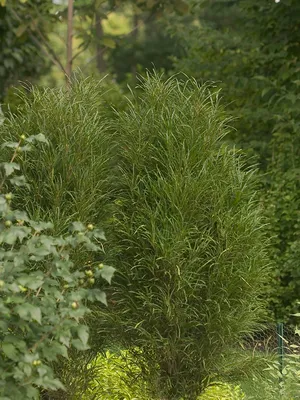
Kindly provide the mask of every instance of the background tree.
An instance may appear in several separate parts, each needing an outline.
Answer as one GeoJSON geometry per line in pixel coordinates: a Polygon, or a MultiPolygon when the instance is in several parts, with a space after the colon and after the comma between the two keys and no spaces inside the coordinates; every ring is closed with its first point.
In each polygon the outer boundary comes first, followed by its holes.
{"type": "Polygon", "coordinates": [[[49,6],[49,2],[41,1],[38,0],[34,2],[29,1],[27,2],[11,1],[6,4],[2,2],[0,5],[0,101],[2,101],[10,86],[18,84],[19,80],[35,82],[44,73],[48,71],[49,59],[45,58],[45,52],[48,51],[37,37],[36,31],[39,31],[44,38],[45,31],[45,25],[50,24],[49,6]],[[39,17],[43,15],[43,20],[39,17]]]}

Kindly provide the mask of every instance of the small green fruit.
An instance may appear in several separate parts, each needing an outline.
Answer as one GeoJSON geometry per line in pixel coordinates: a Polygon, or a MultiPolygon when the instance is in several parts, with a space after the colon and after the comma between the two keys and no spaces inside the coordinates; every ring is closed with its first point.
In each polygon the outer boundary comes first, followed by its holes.
{"type": "Polygon", "coordinates": [[[26,138],[26,137],[23,133],[20,137],[21,140],[25,140],[26,138]]]}
{"type": "Polygon", "coordinates": [[[11,193],[7,193],[5,196],[5,198],[7,201],[11,201],[12,199],[12,194],[11,193]]]}
{"type": "Polygon", "coordinates": [[[84,283],[84,279],[79,279],[79,282],[82,286],[84,283]]]}
{"type": "Polygon", "coordinates": [[[95,283],[95,279],[93,278],[89,278],[88,280],[89,284],[93,285],[95,283]]]}
{"type": "Polygon", "coordinates": [[[72,309],[78,309],[79,305],[77,302],[73,302],[71,305],[72,309]]]}
{"type": "Polygon", "coordinates": [[[34,360],[32,363],[33,366],[37,366],[41,365],[41,361],[39,360],[34,360]]]}
{"type": "Polygon", "coordinates": [[[63,287],[64,289],[68,289],[69,287],[68,283],[67,285],[66,283],[63,287]]]}
{"type": "Polygon", "coordinates": [[[88,224],[87,227],[88,230],[92,231],[94,229],[94,225],[92,224],[88,224]]]}
{"type": "Polygon", "coordinates": [[[98,266],[98,270],[99,268],[100,270],[104,268],[104,264],[102,263],[101,262],[98,266]]]}
{"type": "Polygon", "coordinates": [[[22,151],[21,147],[17,147],[16,150],[17,153],[21,153],[22,151]]]}
{"type": "Polygon", "coordinates": [[[89,270],[85,271],[86,276],[90,277],[94,277],[92,276],[94,275],[92,270],[89,270]]]}
{"type": "Polygon", "coordinates": [[[10,220],[6,220],[8,221],[5,221],[5,226],[8,228],[12,226],[12,222],[10,220]]]}
{"type": "Polygon", "coordinates": [[[5,284],[6,283],[2,280],[0,280],[0,288],[2,288],[5,284]]]}

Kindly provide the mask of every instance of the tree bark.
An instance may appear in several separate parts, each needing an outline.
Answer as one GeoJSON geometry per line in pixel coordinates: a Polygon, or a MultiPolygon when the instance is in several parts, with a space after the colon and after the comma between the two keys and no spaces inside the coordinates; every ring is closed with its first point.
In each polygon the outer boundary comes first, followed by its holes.
{"type": "Polygon", "coordinates": [[[101,44],[101,40],[103,37],[103,30],[102,21],[100,13],[96,10],[95,19],[96,39],[96,60],[97,68],[100,73],[105,73],[106,71],[106,63],[104,57],[104,48],[101,44]]]}
{"type": "Polygon", "coordinates": [[[70,81],[72,72],[72,68],[73,56],[72,52],[73,32],[73,16],[74,0],[68,0],[68,11],[67,32],[67,56],[66,71],[66,75],[67,85],[70,85],[70,81]]]}

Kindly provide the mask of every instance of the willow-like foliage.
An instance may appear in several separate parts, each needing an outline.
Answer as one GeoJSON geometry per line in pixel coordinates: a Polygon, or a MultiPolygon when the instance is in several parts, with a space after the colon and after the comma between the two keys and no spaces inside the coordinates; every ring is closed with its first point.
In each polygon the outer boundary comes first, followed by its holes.
{"type": "Polygon", "coordinates": [[[206,85],[199,87],[193,79],[183,84],[174,77],[165,82],[155,75],[147,78],[141,84],[127,111],[119,113],[116,131],[120,152],[115,177],[118,188],[112,243],[113,252],[112,259],[118,273],[109,291],[110,306],[99,317],[99,338],[107,337],[110,343],[115,342],[127,349],[141,349],[136,354],[155,394],[164,399],[195,398],[203,389],[210,376],[221,373],[222,359],[243,337],[256,329],[264,314],[264,287],[268,274],[268,263],[262,218],[255,192],[255,171],[245,167],[240,154],[224,144],[224,138],[230,128],[220,105],[218,93],[206,85]]]}
{"type": "MultiPolygon", "coordinates": [[[[56,232],[64,231],[71,221],[79,220],[85,223],[103,223],[106,218],[105,209],[111,194],[111,185],[109,181],[111,164],[112,144],[112,136],[107,115],[110,108],[105,99],[109,86],[106,82],[89,79],[79,79],[74,80],[70,89],[62,88],[55,89],[34,87],[27,91],[20,91],[20,110],[14,114],[9,115],[4,124],[0,126],[1,141],[7,140],[18,141],[21,135],[28,137],[42,133],[46,138],[49,144],[37,148],[25,155],[21,152],[18,156],[18,161],[21,165],[22,173],[26,176],[30,186],[24,190],[20,189],[19,196],[15,199],[15,203],[20,203],[28,213],[36,218],[43,218],[54,222],[56,232]]],[[[6,159],[2,150],[2,159],[6,159]]]]}

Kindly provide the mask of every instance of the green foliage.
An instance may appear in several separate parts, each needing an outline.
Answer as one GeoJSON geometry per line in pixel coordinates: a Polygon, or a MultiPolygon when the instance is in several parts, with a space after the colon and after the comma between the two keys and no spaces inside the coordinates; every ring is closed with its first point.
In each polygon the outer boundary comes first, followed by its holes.
{"type": "Polygon", "coordinates": [[[2,101],[9,86],[15,84],[20,80],[28,80],[33,81],[43,73],[46,72],[48,66],[39,44],[36,32],[37,30],[44,37],[45,34],[44,29],[50,18],[50,14],[51,1],[30,1],[22,1],[10,0],[6,5],[0,3],[0,35],[1,39],[0,44],[0,101],[2,101]]]}
{"type": "Polygon", "coordinates": [[[241,385],[246,395],[246,399],[253,400],[261,399],[268,400],[278,399],[287,400],[297,400],[299,397],[299,371],[300,365],[299,346],[294,344],[290,346],[288,343],[285,343],[285,347],[288,353],[284,355],[283,367],[282,371],[278,360],[269,361],[265,369],[262,369],[252,376],[251,380],[247,382],[241,380],[241,385]]]}
{"type": "MultiPolygon", "coordinates": [[[[89,80],[84,81],[74,81],[71,92],[64,89],[45,89],[31,88],[26,96],[27,89],[20,93],[20,106],[15,114],[8,114],[4,124],[0,125],[1,141],[17,142],[22,134],[26,133],[28,145],[31,145],[31,136],[39,132],[39,139],[47,135],[48,145],[32,149],[30,153],[18,152],[18,160],[21,171],[26,177],[30,187],[17,187],[14,191],[14,206],[25,209],[31,219],[50,221],[53,225],[53,232],[59,235],[67,233],[71,222],[80,219],[86,226],[91,223],[104,226],[108,223],[110,198],[113,188],[110,179],[111,153],[113,149],[113,134],[105,114],[112,115],[111,104],[117,105],[122,93],[112,89],[110,84],[89,80]]],[[[82,367],[76,369],[73,361],[61,360],[53,366],[70,393],[78,389],[78,384],[86,384],[81,380],[87,373],[84,367],[92,355],[86,353],[80,357],[82,367]]],[[[76,268],[80,268],[88,262],[93,269],[103,261],[103,251],[90,254],[78,248],[73,250],[72,259],[76,268]]],[[[7,160],[9,151],[4,148],[1,153],[1,162],[7,160]]],[[[105,267],[102,272],[110,280],[111,268],[105,267]]],[[[80,356],[75,352],[71,352],[70,357],[78,360],[80,356]]],[[[65,395],[60,393],[58,398],[62,399],[65,395]]],[[[77,225],[77,229],[81,229],[83,225],[77,225]]],[[[50,393],[54,399],[56,394],[50,393]]]]}
{"type": "MultiPolygon", "coordinates": [[[[80,399],[89,400],[96,400],[100,399],[111,400],[143,400],[155,400],[149,397],[149,389],[142,377],[142,371],[136,364],[136,358],[127,351],[122,351],[115,353],[108,351],[104,354],[98,357],[90,363],[89,368],[93,369],[93,374],[97,376],[89,384],[88,389],[84,396],[80,396],[80,399]]],[[[212,382],[205,390],[203,394],[197,397],[197,400],[242,400],[245,398],[239,386],[220,382],[212,382]]]]}
{"type": "Polygon", "coordinates": [[[299,205],[298,170],[299,150],[299,83],[298,79],[299,67],[299,29],[297,29],[297,17],[300,5],[297,0],[290,0],[278,2],[264,0],[257,3],[250,0],[231,1],[223,0],[199,3],[191,0],[195,23],[186,26],[181,18],[171,20],[170,30],[180,38],[186,51],[185,56],[175,61],[176,71],[182,71],[201,80],[212,80],[220,82],[224,95],[230,104],[230,112],[238,118],[235,124],[237,132],[229,137],[248,150],[249,153],[256,156],[261,170],[268,173],[261,178],[265,189],[264,202],[267,216],[270,222],[270,236],[274,237],[271,254],[276,266],[273,293],[270,300],[272,309],[278,319],[285,320],[295,311],[300,292],[298,265],[299,205]]]}
{"type": "Polygon", "coordinates": [[[264,315],[262,297],[267,276],[266,243],[263,232],[260,213],[253,191],[254,185],[253,170],[245,168],[238,153],[221,144],[229,129],[228,124],[219,106],[218,95],[212,95],[207,87],[200,87],[193,81],[184,84],[173,78],[164,83],[156,76],[146,79],[141,88],[142,94],[132,101],[127,112],[120,113],[116,128],[120,151],[118,168],[115,173],[119,190],[114,217],[114,253],[110,255],[118,267],[119,274],[110,292],[110,307],[101,316],[100,336],[120,344],[130,352],[132,348],[141,348],[142,352],[138,357],[142,369],[147,366],[146,379],[150,381],[154,394],[176,399],[182,395],[193,398],[201,391],[207,378],[217,372],[223,355],[246,334],[252,331],[264,315]]]}
{"type": "MultiPolygon", "coordinates": [[[[80,351],[88,349],[89,330],[83,319],[90,311],[89,302],[98,301],[106,305],[106,295],[101,289],[94,287],[95,279],[99,280],[104,279],[110,281],[112,270],[106,267],[93,269],[84,265],[74,267],[73,256],[75,250],[89,254],[101,251],[102,232],[95,229],[92,225],[85,226],[77,222],[72,225],[69,234],[62,236],[51,236],[53,224],[30,219],[26,212],[12,208],[13,193],[3,193],[6,181],[12,188],[27,184],[24,177],[15,173],[21,169],[17,162],[20,155],[29,150],[35,141],[46,145],[47,141],[42,134],[26,138],[23,134],[17,142],[4,142],[3,147],[14,150],[10,162],[2,163],[0,206],[1,221],[0,226],[0,311],[1,315],[0,328],[0,396],[2,400],[38,399],[40,389],[63,390],[63,384],[54,373],[51,363],[61,357],[68,357],[68,349],[73,346],[80,351]]],[[[40,151],[44,148],[39,146],[40,151]]]]}
{"type": "Polygon", "coordinates": [[[126,82],[128,75],[137,70],[143,75],[147,69],[152,70],[154,66],[156,70],[162,70],[169,72],[173,67],[172,57],[176,55],[179,57],[181,53],[181,48],[174,38],[169,35],[165,28],[164,22],[159,20],[153,21],[146,21],[143,32],[137,37],[132,36],[124,40],[119,41],[115,49],[111,51],[108,60],[108,64],[119,82],[126,82]]]}
{"type": "Polygon", "coordinates": [[[205,391],[201,396],[199,396],[197,400],[241,400],[245,399],[245,396],[241,390],[239,386],[236,386],[225,383],[215,382],[217,383],[212,383],[205,391]]]}
{"type": "Polygon", "coordinates": [[[104,223],[107,218],[106,207],[113,188],[109,182],[113,133],[112,133],[105,115],[111,112],[108,96],[109,87],[101,82],[90,80],[75,81],[70,92],[65,89],[46,89],[32,88],[28,95],[24,92],[20,92],[20,97],[22,104],[21,112],[9,115],[4,124],[0,126],[1,140],[15,141],[24,132],[29,136],[39,133],[45,134],[50,144],[40,149],[34,149],[28,154],[24,154],[20,159],[21,170],[26,177],[30,185],[25,191],[21,188],[17,191],[15,201],[16,205],[25,208],[31,217],[47,219],[53,223],[56,232],[65,232],[71,221],[79,220],[86,224],[91,223],[104,223]]]}

